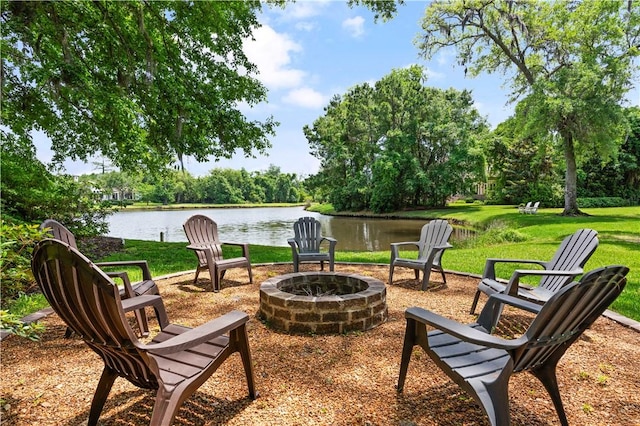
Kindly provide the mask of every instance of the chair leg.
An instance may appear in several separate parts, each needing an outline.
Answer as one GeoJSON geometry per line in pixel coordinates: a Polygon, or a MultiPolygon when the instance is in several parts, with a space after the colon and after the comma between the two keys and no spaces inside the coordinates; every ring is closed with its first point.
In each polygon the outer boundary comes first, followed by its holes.
{"type": "Polygon", "coordinates": [[[254,399],[258,396],[255,390],[255,377],[251,357],[249,344],[247,330],[245,325],[243,325],[231,331],[231,338],[236,340],[238,350],[240,353],[247,380],[248,390],[250,398],[254,399]]]}
{"type": "Polygon", "coordinates": [[[176,415],[182,401],[181,395],[173,389],[169,390],[166,387],[161,385],[158,389],[156,396],[150,423],[150,425],[170,425],[176,415]]]}
{"type": "Polygon", "coordinates": [[[405,381],[412,352],[415,345],[416,321],[409,319],[407,319],[404,341],[401,358],[400,368],[397,386],[396,389],[400,394],[403,390],[405,381]]]}
{"type": "Polygon", "coordinates": [[[414,269],[415,279],[418,280],[419,278],[419,271],[418,269],[414,269]]]}
{"type": "Polygon", "coordinates": [[[443,279],[443,283],[445,284],[447,283],[446,281],[446,277],[442,267],[440,267],[438,268],[441,274],[443,279]]]}
{"type": "MultiPolygon", "coordinates": [[[[428,287],[430,275],[430,270],[425,270],[424,272],[423,270],[422,290],[422,291],[426,291],[428,287]]],[[[418,270],[416,270],[416,275],[418,275],[418,270]]]]}
{"type": "Polygon", "coordinates": [[[215,264],[216,263],[213,263],[208,266],[210,277],[210,278],[212,285],[212,291],[214,292],[218,292],[219,290],[219,280],[217,268],[215,264]]]}
{"type": "Polygon", "coordinates": [[[556,364],[554,363],[551,365],[544,365],[539,368],[531,370],[532,374],[537,377],[547,390],[551,398],[562,426],[568,426],[568,422],[566,416],[561,398],[557,382],[556,369],[556,364]]]}
{"type": "Polygon", "coordinates": [[[137,321],[141,336],[145,337],[149,335],[149,328],[148,321],[146,313],[143,309],[139,310],[134,311],[135,316],[137,321]]]}
{"type": "Polygon", "coordinates": [[[504,370],[494,382],[477,382],[471,386],[476,393],[475,398],[480,404],[487,415],[492,426],[509,425],[510,419],[508,389],[508,382],[510,374],[505,374],[504,370]]]}
{"type": "Polygon", "coordinates": [[[194,284],[198,283],[197,282],[201,267],[199,265],[196,270],[194,281],[194,284]]]}
{"type": "Polygon", "coordinates": [[[474,314],[477,304],[479,300],[480,292],[481,294],[480,290],[477,290],[474,296],[474,297],[470,311],[470,314],[474,314]]]}
{"type": "Polygon", "coordinates": [[[219,292],[220,290],[220,286],[221,276],[219,276],[217,269],[218,268],[214,266],[213,271],[212,281],[213,287],[213,291],[215,292],[219,292]]]}
{"type": "Polygon", "coordinates": [[[247,267],[249,276],[249,282],[252,283],[253,283],[252,268],[250,262],[247,267]]]}
{"type": "Polygon", "coordinates": [[[394,266],[392,263],[390,266],[389,274],[389,278],[388,282],[390,286],[392,283],[393,276],[394,270],[394,266]]]}
{"type": "Polygon", "coordinates": [[[98,420],[104,406],[105,402],[115,380],[118,376],[115,372],[106,366],[105,366],[100,379],[92,401],[87,426],[92,426],[97,425],[98,420]]]}

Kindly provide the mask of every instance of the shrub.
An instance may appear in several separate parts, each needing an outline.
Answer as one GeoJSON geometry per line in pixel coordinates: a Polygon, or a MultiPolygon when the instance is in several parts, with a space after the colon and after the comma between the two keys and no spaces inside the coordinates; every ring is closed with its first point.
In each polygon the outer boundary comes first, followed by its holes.
{"type": "Polygon", "coordinates": [[[32,250],[36,243],[43,238],[43,233],[37,225],[30,225],[18,223],[11,223],[3,218],[0,223],[0,281],[2,284],[2,305],[5,305],[22,293],[27,293],[33,289],[35,283],[30,268],[32,250]]]}
{"type": "Polygon", "coordinates": [[[44,330],[44,326],[36,322],[28,324],[23,323],[17,316],[6,311],[0,309],[0,328],[13,334],[35,341],[39,340],[40,336],[44,330]]]}
{"type": "Polygon", "coordinates": [[[526,236],[518,231],[510,228],[502,221],[492,221],[481,234],[479,237],[483,244],[497,244],[511,242],[522,242],[527,240],[526,236]]]}
{"type": "Polygon", "coordinates": [[[619,197],[586,197],[584,198],[578,198],[577,203],[579,208],[591,208],[614,207],[624,207],[630,205],[629,201],[623,198],[619,197]]]}

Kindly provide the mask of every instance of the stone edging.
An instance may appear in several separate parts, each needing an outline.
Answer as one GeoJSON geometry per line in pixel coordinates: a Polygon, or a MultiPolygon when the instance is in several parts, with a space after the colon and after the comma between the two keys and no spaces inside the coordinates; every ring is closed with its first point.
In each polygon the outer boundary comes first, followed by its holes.
{"type": "MultiPolygon", "coordinates": [[[[640,333],[640,322],[631,319],[607,309],[602,315],[611,320],[640,333]]],[[[53,309],[48,307],[22,318],[21,321],[26,324],[37,321],[53,313],[53,309]]],[[[154,280],[159,280],[173,278],[183,275],[194,273],[195,269],[191,271],[185,271],[169,274],[154,278],[154,280]]],[[[473,278],[482,279],[481,275],[449,270],[444,270],[446,273],[473,278]]],[[[389,266],[386,264],[365,263],[357,262],[336,262],[336,264],[349,265],[364,265],[389,266]]],[[[251,265],[257,267],[262,266],[291,264],[291,262],[274,262],[272,263],[263,263],[251,265]]],[[[12,334],[4,330],[0,330],[0,341],[12,334]]]]}

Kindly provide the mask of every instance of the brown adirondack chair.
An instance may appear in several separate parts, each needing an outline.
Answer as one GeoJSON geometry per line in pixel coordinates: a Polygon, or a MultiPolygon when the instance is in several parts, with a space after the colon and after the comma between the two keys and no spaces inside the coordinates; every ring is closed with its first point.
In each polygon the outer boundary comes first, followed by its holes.
{"type": "Polygon", "coordinates": [[[589,229],[579,229],[573,234],[565,238],[550,261],[515,259],[503,259],[491,258],[486,260],[485,269],[472,303],[470,313],[474,314],[481,292],[488,295],[498,292],[507,293],[513,296],[520,297],[540,304],[546,301],[563,286],[571,282],[573,278],[583,273],[583,267],[594,252],[598,245],[597,231],[589,229]],[[508,283],[499,282],[496,276],[495,263],[520,263],[537,264],[545,268],[528,270],[520,269],[514,271],[508,283]],[[538,286],[531,287],[520,284],[519,279],[524,276],[541,276],[538,286]]]}
{"type": "Polygon", "coordinates": [[[52,308],[60,317],[104,362],[104,368],[91,404],[88,425],[96,425],[113,383],[117,377],[122,377],[140,388],[156,390],[156,399],[150,421],[150,425],[167,425],[171,423],[183,401],[196,391],[234,351],[240,353],[246,375],[250,397],[255,399],[254,377],[246,327],[249,316],[241,311],[232,311],[194,329],[170,323],[160,295],[144,295],[122,300],[116,285],[111,279],[71,245],[55,239],[46,239],[37,244],[33,254],[32,269],[35,278],[52,308]],[[138,341],[125,316],[125,312],[151,306],[155,309],[161,330],[148,345],[138,341]]]}
{"type": "Polygon", "coordinates": [[[446,278],[441,263],[442,256],[445,250],[452,247],[448,242],[453,229],[446,220],[433,220],[422,227],[420,241],[391,243],[391,258],[389,276],[389,284],[392,284],[394,269],[399,266],[414,269],[416,281],[419,277],[419,271],[423,272],[422,290],[427,290],[431,269],[439,271],[442,276],[443,281],[446,285],[446,278]],[[418,249],[418,258],[404,258],[400,257],[400,251],[403,246],[411,246],[418,249]]]}
{"type": "Polygon", "coordinates": [[[249,277],[249,283],[253,282],[251,266],[249,254],[249,246],[247,243],[225,242],[220,241],[216,222],[204,215],[193,215],[182,225],[189,242],[187,249],[193,250],[198,260],[194,282],[196,283],[201,270],[209,270],[214,292],[220,291],[220,283],[225,274],[226,270],[234,268],[247,268],[249,277]],[[222,245],[227,245],[238,246],[242,248],[242,257],[223,259],[222,245]]]}
{"type": "MultiPolygon", "coordinates": [[[[131,267],[140,268],[142,275],[142,281],[132,284],[127,273],[122,271],[114,272],[104,272],[112,278],[118,278],[123,282],[124,286],[120,290],[120,294],[121,298],[127,298],[142,295],[159,295],[159,290],[152,278],[147,262],[143,260],[137,261],[116,261],[95,263],[95,265],[101,268],[112,267],[131,267]]],[[[64,242],[77,249],[78,248],[74,234],[58,221],[51,219],[47,219],[39,226],[43,230],[47,230],[54,238],[64,242]]],[[[149,332],[148,320],[144,310],[136,310],[135,314],[141,334],[145,337],[149,332]]],[[[71,329],[67,329],[65,334],[68,338],[71,334],[71,329]]]]}
{"type": "Polygon", "coordinates": [[[294,272],[298,272],[300,263],[320,262],[321,270],[324,270],[324,261],[329,262],[329,271],[334,271],[335,255],[335,247],[338,241],[331,237],[322,236],[321,223],[312,217],[301,217],[293,224],[294,234],[294,238],[287,239],[292,251],[293,266],[294,272]],[[329,243],[328,249],[323,250],[323,242],[329,243]]]}
{"type": "Polygon", "coordinates": [[[561,423],[568,426],[557,382],[556,367],[563,354],[618,296],[625,286],[628,268],[621,266],[612,266],[588,272],[579,282],[574,282],[560,289],[542,307],[527,301],[504,294],[492,294],[475,324],[464,325],[421,308],[413,307],[406,310],[405,315],[407,322],[397,390],[402,393],[414,345],[418,345],[423,348],[432,360],[456,383],[477,401],[492,425],[508,425],[510,421],[508,389],[508,382],[511,374],[527,370],[540,380],[550,395],[561,423]],[[504,303],[518,307],[531,308],[538,313],[525,333],[517,339],[504,339],[489,334],[496,312],[500,312],[504,303]],[[427,332],[427,327],[436,329],[427,332]]]}

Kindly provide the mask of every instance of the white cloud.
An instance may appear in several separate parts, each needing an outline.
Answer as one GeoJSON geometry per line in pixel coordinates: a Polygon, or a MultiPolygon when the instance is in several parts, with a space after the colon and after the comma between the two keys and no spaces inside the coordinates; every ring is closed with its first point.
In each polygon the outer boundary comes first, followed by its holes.
{"type": "Polygon", "coordinates": [[[315,23],[307,21],[302,21],[295,24],[294,27],[297,30],[309,32],[310,32],[318,27],[315,23]]]}
{"type": "Polygon", "coordinates": [[[426,69],[425,67],[424,73],[427,77],[427,81],[439,80],[443,80],[447,77],[444,73],[435,71],[432,69],[427,67],[426,69]]]}
{"type": "Polygon", "coordinates": [[[255,40],[245,39],[243,49],[249,60],[257,66],[259,73],[256,77],[270,89],[287,88],[299,86],[303,80],[306,74],[304,71],[290,67],[291,59],[291,53],[303,51],[301,45],[292,40],[287,34],[282,33],[278,33],[268,25],[264,25],[252,32],[255,40]]]}
{"type": "Polygon", "coordinates": [[[365,22],[364,18],[360,16],[357,16],[352,18],[347,19],[342,22],[342,27],[350,33],[352,37],[357,38],[361,37],[364,33],[364,22],[365,22]]]}
{"type": "Polygon", "coordinates": [[[303,87],[290,91],[282,100],[287,103],[306,108],[323,108],[327,103],[327,97],[316,91],[308,87],[303,87]]]}
{"type": "Polygon", "coordinates": [[[436,60],[439,66],[443,66],[451,64],[453,59],[455,59],[456,55],[456,52],[454,48],[446,48],[441,50],[438,54],[436,58],[436,60]]]}
{"type": "Polygon", "coordinates": [[[326,0],[318,1],[320,0],[316,0],[312,1],[299,1],[295,3],[288,3],[286,7],[280,13],[283,20],[302,20],[317,16],[322,14],[324,9],[329,5],[330,1],[326,0]]]}

